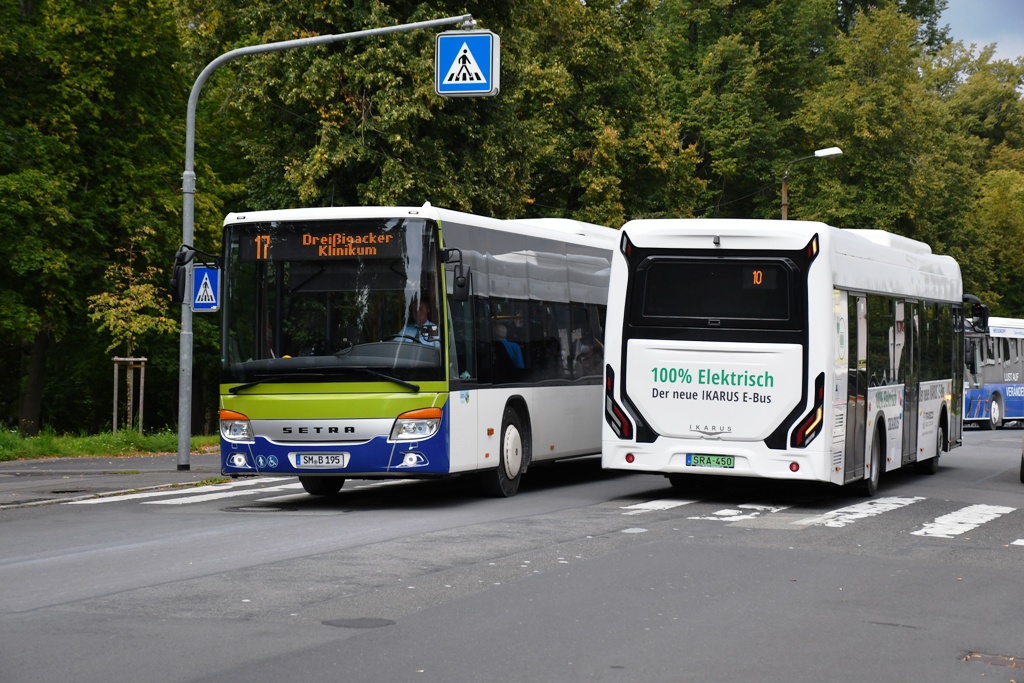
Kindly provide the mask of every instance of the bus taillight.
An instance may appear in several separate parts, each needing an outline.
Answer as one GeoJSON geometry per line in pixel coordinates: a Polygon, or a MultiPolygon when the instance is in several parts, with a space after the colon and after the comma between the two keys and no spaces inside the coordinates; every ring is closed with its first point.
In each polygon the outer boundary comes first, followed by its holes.
{"type": "Polygon", "coordinates": [[[824,395],[824,373],[820,373],[816,379],[814,393],[814,403],[810,411],[800,421],[792,436],[791,445],[796,448],[804,448],[820,433],[823,421],[824,395]]]}
{"type": "Polygon", "coordinates": [[[621,408],[614,399],[613,395],[614,379],[614,373],[611,367],[606,365],[606,378],[605,383],[606,389],[605,414],[606,420],[613,431],[618,438],[627,440],[633,438],[633,427],[631,422],[621,408]]]}

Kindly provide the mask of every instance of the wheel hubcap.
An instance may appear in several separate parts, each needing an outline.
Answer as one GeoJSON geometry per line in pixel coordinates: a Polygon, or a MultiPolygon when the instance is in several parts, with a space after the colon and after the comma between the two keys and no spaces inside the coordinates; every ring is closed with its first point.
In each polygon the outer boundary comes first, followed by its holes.
{"type": "Polygon", "coordinates": [[[518,475],[522,462],[522,444],[520,432],[515,427],[510,425],[505,432],[503,442],[503,461],[506,474],[510,480],[514,478],[518,475]]]}

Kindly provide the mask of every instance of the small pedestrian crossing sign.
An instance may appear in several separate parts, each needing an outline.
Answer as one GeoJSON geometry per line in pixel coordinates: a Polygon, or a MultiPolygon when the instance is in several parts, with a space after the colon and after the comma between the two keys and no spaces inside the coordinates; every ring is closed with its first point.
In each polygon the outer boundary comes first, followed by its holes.
{"type": "Polygon", "coordinates": [[[467,31],[459,30],[440,33],[436,37],[436,48],[435,69],[436,73],[435,90],[438,95],[450,97],[497,96],[500,86],[500,37],[489,31],[467,31]]]}
{"type": "Polygon", "coordinates": [[[207,267],[196,266],[193,270],[193,296],[191,308],[193,312],[215,312],[219,310],[220,291],[219,286],[219,269],[207,267]]]}

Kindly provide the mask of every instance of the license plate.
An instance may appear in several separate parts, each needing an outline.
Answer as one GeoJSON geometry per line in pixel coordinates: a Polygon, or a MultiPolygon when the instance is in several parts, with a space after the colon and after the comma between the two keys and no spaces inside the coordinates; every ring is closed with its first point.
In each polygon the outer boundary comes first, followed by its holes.
{"type": "Polygon", "coordinates": [[[348,453],[299,453],[295,455],[295,467],[302,468],[342,468],[347,466],[348,457],[348,453]]]}
{"type": "Polygon", "coordinates": [[[735,456],[704,455],[691,454],[686,454],[686,466],[725,468],[734,468],[735,456]]]}

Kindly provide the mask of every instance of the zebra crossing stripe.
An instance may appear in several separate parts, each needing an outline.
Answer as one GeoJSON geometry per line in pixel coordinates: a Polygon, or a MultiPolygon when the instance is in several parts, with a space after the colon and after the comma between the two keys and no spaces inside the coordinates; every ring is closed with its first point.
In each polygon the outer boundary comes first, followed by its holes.
{"type": "MultiPolygon", "coordinates": [[[[146,501],[140,504],[147,505],[184,505],[249,495],[253,494],[254,490],[230,490],[228,491],[222,491],[200,495],[192,495],[173,499],[163,500],[146,501]]],[[[301,483],[296,482],[277,486],[258,489],[258,493],[280,492],[293,490],[303,488],[301,483]]]]}
{"type": "Polygon", "coordinates": [[[884,497],[841,508],[819,515],[791,522],[796,525],[836,527],[843,527],[858,520],[875,516],[910,505],[925,499],[924,497],[884,497]]]}
{"type": "Polygon", "coordinates": [[[938,517],[932,522],[926,523],[923,528],[912,532],[913,535],[941,538],[952,538],[972,530],[1005,514],[1012,512],[1017,508],[1001,506],[983,505],[979,504],[966,507],[954,512],[938,517]]]}
{"type": "Polygon", "coordinates": [[[621,507],[622,510],[627,510],[622,515],[638,515],[648,512],[669,510],[681,506],[698,502],[693,500],[667,499],[660,499],[621,507]]]}
{"type": "Polygon", "coordinates": [[[123,495],[110,495],[97,498],[69,501],[63,504],[72,505],[91,505],[154,498],[188,495],[199,493],[222,491],[242,487],[250,487],[268,482],[288,479],[291,477],[274,477],[270,478],[256,478],[240,480],[228,483],[191,487],[170,488],[123,495]]]}

